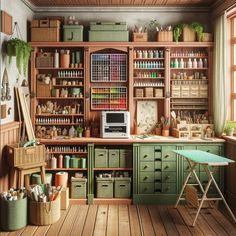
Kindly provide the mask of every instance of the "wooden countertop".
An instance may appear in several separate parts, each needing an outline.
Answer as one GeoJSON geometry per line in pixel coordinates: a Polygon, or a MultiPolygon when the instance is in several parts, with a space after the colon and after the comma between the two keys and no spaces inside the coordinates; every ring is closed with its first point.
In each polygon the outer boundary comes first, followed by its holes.
{"type": "Polygon", "coordinates": [[[81,138],[64,138],[60,137],[53,139],[40,139],[39,141],[45,144],[61,144],[59,145],[68,144],[73,144],[71,145],[78,144],[85,144],[89,143],[109,145],[117,144],[124,145],[138,143],[223,143],[226,141],[223,139],[218,138],[206,139],[186,139],[176,138],[171,136],[167,137],[159,136],[152,136],[142,137],[142,135],[136,135],[126,139],[116,139],[100,138],[96,138],[92,137],[88,138],[83,137],[81,138]]]}

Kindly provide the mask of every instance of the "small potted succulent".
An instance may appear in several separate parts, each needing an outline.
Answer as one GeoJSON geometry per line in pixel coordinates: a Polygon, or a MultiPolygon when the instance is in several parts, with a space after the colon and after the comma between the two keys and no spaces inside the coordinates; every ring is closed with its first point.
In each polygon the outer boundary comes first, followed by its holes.
{"type": "Polygon", "coordinates": [[[25,77],[28,66],[28,63],[32,49],[32,47],[26,42],[20,39],[16,38],[12,38],[6,43],[7,49],[7,54],[9,58],[9,63],[11,63],[13,55],[14,56],[16,56],[16,65],[19,72],[21,74],[23,68],[23,73],[25,77]]]}
{"type": "Polygon", "coordinates": [[[224,132],[225,132],[227,136],[233,136],[236,126],[236,122],[231,121],[227,121],[226,125],[225,126],[224,132]]]}

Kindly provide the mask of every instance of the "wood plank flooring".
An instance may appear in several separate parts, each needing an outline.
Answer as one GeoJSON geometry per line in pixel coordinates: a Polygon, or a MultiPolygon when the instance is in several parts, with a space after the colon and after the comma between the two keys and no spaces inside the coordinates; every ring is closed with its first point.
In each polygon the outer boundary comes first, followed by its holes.
{"type": "Polygon", "coordinates": [[[190,209],[182,205],[178,206],[178,209],[174,209],[173,206],[133,205],[71,205],[69,209],[63,212],[59,221],[52,225],[46,226],[37,226],[29,225],[23,229],[11,232],[0,232],[0,236],[82,236],[117,236],[121,235],[130,236],[142,236],[140,235],[149,236],[179,236],[177,235],[189,236],[193,235],[200,236],[231,236],[236,235],[236,225],[217,209],[210,208],[201,210],[196,226],[192,228],[191,224],[196,210],[190,209]]]}

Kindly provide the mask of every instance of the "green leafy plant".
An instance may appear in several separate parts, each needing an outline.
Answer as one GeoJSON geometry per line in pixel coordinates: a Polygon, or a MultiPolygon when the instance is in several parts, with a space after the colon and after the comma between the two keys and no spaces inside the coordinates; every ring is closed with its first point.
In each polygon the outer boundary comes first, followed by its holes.
{"type": "Polygon", "coordinates": [[[150,32],[149,37],[151,41],[155,41],[156,40],[155,36],[156,38],[156,30],[157,32],[156,28],[160,26],[159,25],[157,21],[158,20],[150,20],[150,22],[148,24],[149,34],[150,32]]]}
{"type": "Polygon", "coordinates": [[[203,24],[196,22],[194,22],[188,25],[192,30],[196,32],[197,36],[197,39],[199,42],[202,41],[203,37],[204,28],[203,24]]]}
{"type": "Polygon", "coordinates": [[[77,136],[82,137],[83,129],[84,131],[83,127],[79,126],[78,126],[76,130],[77,132],[77,136]]]}
{"type": "Polygon", "coordinates": [[[175,42],[178,42],[181,35],[182,35],[183,31],[184,24],[180,24],[176,25],[173,29],[173,35],[175,42]]]}
{"type": "Polygon", "coordinates": [[[232,121],[227,121],[227,122],[225,126],[224,131],[226,134],[227,135],[232,135],[234,131],[236,128],[236,122],[232,121]]]}
{"type": "Polygon", "coordinates": [[[11,63],[13,55],[14,56],[16,56],[16,65],[19,72],[21,75],[23,69],[24,76],[26,75],[27,67],[28,67],[28,63],[32,49],[30,45],[26,42],[17,38],[11,38],[7,43],[7,54],[9,57],[9,63],[11,63]]]}

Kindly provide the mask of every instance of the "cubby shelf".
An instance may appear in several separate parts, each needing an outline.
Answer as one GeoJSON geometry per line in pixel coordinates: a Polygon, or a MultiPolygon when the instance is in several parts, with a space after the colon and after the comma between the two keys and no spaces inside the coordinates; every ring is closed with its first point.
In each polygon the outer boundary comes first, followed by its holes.
{"type": "Polygon", "coordinates": [[[114,171],[112,170],[117,171],[131,171],[134,169],[132,168],[93,168],[94,171],[114,171]]]}

